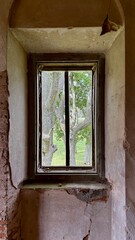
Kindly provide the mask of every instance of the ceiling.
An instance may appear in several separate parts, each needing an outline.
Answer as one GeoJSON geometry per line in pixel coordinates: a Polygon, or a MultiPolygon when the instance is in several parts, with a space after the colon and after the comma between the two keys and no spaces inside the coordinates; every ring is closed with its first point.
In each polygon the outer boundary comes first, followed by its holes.
{"type": "Polygon", "coordinates": [[[92,52],[97,53],[103,52],[102,53],[109,49],[114,41],[122,30],[122,26],[118,31],[114,32],[110,32],[104,35],[100,36],[101,31],[101,27],[90,27],[88,28],[49,28],[43,29],[39,28],[35,29],[22,28],[11,28],[10,30],[14,36],[20,43],[22,45],[26,52],[35,53],[44,53],[69,52],[88,53],[92,52]]]}
{"type": "Polygon", "coordinates": [[[101,26],[109,10],[109,18],[118,24],[122,25],[122,18],[118,7],[115,0],[57,0],[15,0],[12,6],[10,14],[9,23],[10,27],[17,28],[55,28],[78,27],[97,27],[101,26]],[[110,8],[108,7],[111,2],[110,8]]]}
{"type": "Polygon", "coordinates": [[[58,52],[76,52],[80,53],[99,52],[104,52],[109,49],[115,39],[121,31],[122,27],[116,32],[110,32],[100,37],[101,27],[106,16],[108,12],[109,4],[110,3],[109,19],[122,26],[122,19],[117,5],[115,0],[46,0],[15,0],[13,5],[11,9],[9,21],[10,29],[13,34],[27,52],[36,53],[40,53],[47,52],[45,53],[58,52]]]}

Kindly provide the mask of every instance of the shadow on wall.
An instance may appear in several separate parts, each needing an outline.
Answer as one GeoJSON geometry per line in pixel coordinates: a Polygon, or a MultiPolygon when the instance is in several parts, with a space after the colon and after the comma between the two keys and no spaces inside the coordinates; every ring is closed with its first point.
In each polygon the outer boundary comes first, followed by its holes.
{"type": "Polygon", "coordinates": [[[19,190],[14,188],[13,186],[9,185],[8,187],[7,204],[7,222],[8,222],[7,226],[7,230],[8,240],[20,240],[21,238],[21,219],[21,198],[19,190]]]}
{"type": "Polygon", "coordinates": [[[22,190],[15,189],[13,186],[9,185],[9,192],[7,198],[7,217],[8,223],[7,230],[8,240],[38,240],[40,239],[39,234],[39,222],[40,224],[39,217],[39,205],[40,207],[39,199],[39,195],[40,195],[37,191],[31,190],[24,191],[22,190]]]}
{"type": "MultiPolygon", "coordinates": [[[[40,195],[38,191],[32,190],[21,190],[20,196],[21,196],[21,234],[21,240],[38,240],[40,239],[39,232],[39,223],[40,225],[39,213],[43,210],[38,209],[41,208],[39,200],[40,200],[40,195]]],[[[45,224],[44,222],[43,224],[45,224]]]]}

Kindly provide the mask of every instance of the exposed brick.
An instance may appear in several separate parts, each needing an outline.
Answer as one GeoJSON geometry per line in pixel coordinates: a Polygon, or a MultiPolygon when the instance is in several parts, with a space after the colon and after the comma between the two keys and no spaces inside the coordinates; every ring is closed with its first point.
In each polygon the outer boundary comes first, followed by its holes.
{"type": "Polygon", "coordinates": [[[0,239],[2,240],[6,240],[7,238],[7,234],[5,233],[0,233],[0,239]]]}
{"type": "Polygon", "coordinates": [[[2,94],[6,92],[8,92],[8,90],[7,85],[1,85],[0,83],[0,93],[2,94]]]}
{"type": "Polygon", "coordinates": [[[0,225],[7,225],[7,220],[0,220],[0,225]]]}
{"type": "Polygon", "coordinates": [[[3,119],[0,123],[0,133],[3,133],[1,134],[6,133],[7,133],[7,132],[9,128],[9,126],[7,122],[5,121],[8,121],[3,119]]]}
{"type": "Polygon", "coordinates": [[[0,115],[2,122],[7,123],[5,124],[9,124],[9,115],[5,110],[5,113],[4,114],[0,114],[0,115]]]}
{"type": "MultiPolygon", "coordinates": [[[[0,157],[7,159],[9,154],[7,148],[3,148],[2,151],[2,156],[0,157]]],[[[1,149],[1,148],[0,147],[0,149],[1,149]]]]}
{"type": "Polygon", "coordinates": [[[7,142],[8,138],[7,140],[8,136],[5,135],[7,134],[1,133],[0,134],[0,146],[4,148],[8,147],[7,146],[7,142]]]}
{"type": "Polygon", "coordinates": [[[8,151],[8,141],[9,125],[9,121],[8,102],[8,87],[7,72],[5,71],[0,73],[0,120],[1,118],[0,125],[0,184],[1,182],[0,187],[0,240],[6,240],[8,239],[7,232],[7,219],[6,221],[8,212],[7,211],[7,203],[8,195],[7,182],[9,173],[8,160],[9,156],[8,151]]]}
{"type": "Polygon", "coordinates": [[[8,98],[8,91],[4,92],[1,93],[0,91],[0,101],[5,102],[5,104],[8,98]]]}
{"type": "Polygon", "coordinates": [[[5,231],[5,226],[3,225],[1,226],[0,224],[0,232],[3,231],[5,231]]]}
{"type": "Polygon", "coordinates": [[[0,220],[0,239],[2,240],[6,240],[7,238],[7,221],[5,220],[0,220]]]}
{"type": "Polygon", "coordinates": [[[6,84],[6,87],[8,82],[7,81],[7,71],[4,71],[0,73],[0,86],[5,86],[6,84]]]}
{"type": "Polygon", "coordinates": [[[6,110],[8,107],[8,102],[5,100],[0,99],[0,110],[6,110]]]}

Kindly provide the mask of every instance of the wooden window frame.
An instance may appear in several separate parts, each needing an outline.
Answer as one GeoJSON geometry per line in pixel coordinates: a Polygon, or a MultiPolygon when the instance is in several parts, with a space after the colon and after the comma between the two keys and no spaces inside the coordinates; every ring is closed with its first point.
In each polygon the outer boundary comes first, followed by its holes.
{"type": "MultiPolygon", "coordinates": [[[[30,54],[28,57],[28,179],[32,181],[34,180],[38,181],[53,182],[82,182],[97,181],[99,182],[105,179],[105,169],[104,146],[104,97],[105,75],[105,59],[103,54],[72,54],[66,53],[64,54],[30,54]],[[64,65],[64,63],[69,63],[70,66],[75,63],[81,66],[81,64],[91,64],[94,69],[94,63],[98,68],[95,72],[97,75],[97,91],[96,106],[98,110],[98,114],[96,117],[96,147],[95,151],[96,151],[97,170],[95,173],[88,171],[86,167],[84,172],[79,168],[75,167],[73,171],[66,171],[66,167],[64,167],[65,171],[55,171],[55,166],[53,171],[49,171],[44,173],[40,173],[36,171],[37,159],[37,99],[36,95],[37,89],[37,73],[38,66],[44,65],[46,63],[53,63],[54,65],[59,63],[64,65]]],[[[59,169],[57,166],[57,170],[59,169]]]]}

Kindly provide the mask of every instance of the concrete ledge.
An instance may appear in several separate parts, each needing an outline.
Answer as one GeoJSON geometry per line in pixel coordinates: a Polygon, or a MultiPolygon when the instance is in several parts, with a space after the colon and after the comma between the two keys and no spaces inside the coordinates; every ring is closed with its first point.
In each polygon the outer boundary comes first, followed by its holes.
{"type": "Polygon", "coordinates": [[[99,183],[95,182],[89,183],[41,183],[43,182],[39,183],[37,182],[33,183],[29,183],[26,182],[22,183],[19,187],[22,189],[47,189],[54,190],[59,189],[63,190],[68,189],[87,189],[96,190],[111,189],[111,187],[109,183],[99,183]]]}
{"type": "Polygon", "coordinates": [[[94,182],[90,183],[24,183],[20,186],[21,190],[61,190],[65,191],[69,194],[73,195],[80,200],[85,202],[88,203],[95,201],[104,201],[106,202],[108,200],[111,188],[111,186],[108,182],[104,183],[101,183],[94,182]]]}

